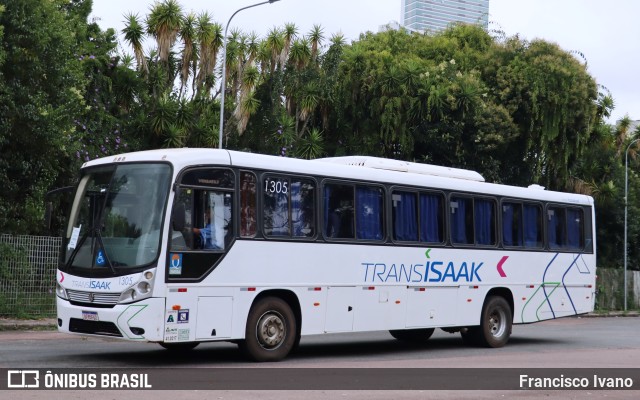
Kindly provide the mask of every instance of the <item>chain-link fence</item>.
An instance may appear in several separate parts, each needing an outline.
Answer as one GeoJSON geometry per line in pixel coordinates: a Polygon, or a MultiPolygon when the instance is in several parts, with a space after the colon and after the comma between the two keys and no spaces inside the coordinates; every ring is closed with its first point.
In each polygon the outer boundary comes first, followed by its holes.
{"type": "Polygon", "coordinates": [[[0,234],[0,317],[22,318],[37,317],[55,317],[55,276],[61,240],[59,237],[34,236],[16,236],[0,234]]]}

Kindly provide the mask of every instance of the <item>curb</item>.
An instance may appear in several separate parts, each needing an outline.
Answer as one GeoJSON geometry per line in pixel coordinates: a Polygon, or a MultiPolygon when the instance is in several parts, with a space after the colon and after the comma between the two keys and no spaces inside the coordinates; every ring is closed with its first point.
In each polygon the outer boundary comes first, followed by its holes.
{"type": "Polygon", "coordinates": [[[0,319],[0,331],[23,331],[34,330],[38,331],[51,330],[57,330],[57,325],[55,319],[51,318],[34,320],[8,319],[0,319]]]}

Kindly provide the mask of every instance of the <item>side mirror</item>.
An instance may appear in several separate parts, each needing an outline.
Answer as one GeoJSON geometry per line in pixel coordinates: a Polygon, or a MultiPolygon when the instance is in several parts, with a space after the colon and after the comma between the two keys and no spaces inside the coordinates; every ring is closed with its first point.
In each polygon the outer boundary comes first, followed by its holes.
{"type": "Polygon", "coordinates": [[[47,231],[51,232],[51,227],[53,215],[53,202],[50,200],[52,196],[65,193],[72,192],[75,188],[75,186],[67,186],[60,188],[54,189],[46,193],[45,198],[46,203],[45,204],[45,211],[44,220],[47,231]]]}

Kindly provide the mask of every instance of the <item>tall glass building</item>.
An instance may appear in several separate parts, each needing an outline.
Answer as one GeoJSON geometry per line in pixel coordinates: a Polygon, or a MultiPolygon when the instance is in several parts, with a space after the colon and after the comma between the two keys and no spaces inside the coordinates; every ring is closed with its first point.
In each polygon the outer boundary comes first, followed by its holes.
{"type": "Polygon", "coordinates": [[[470,24],[477,24],[482,26],[486,29],[488,28],[489,0],[401,0],[402,8],[401,13],[402,25],[411,30],[435,32],[443,30],[452,23],[460,22],[470,24]]]}

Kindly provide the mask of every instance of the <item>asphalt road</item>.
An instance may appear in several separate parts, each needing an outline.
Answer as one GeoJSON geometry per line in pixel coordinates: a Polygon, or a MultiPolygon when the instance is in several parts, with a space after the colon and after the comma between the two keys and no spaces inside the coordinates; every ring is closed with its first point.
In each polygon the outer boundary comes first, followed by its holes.
{"type": "MultiPolygon", "coordinates": [[[[245,360],[233,343],[204,343],[189,353],[176,354],[165,350],[156,344],[126,342],[109,339],[79,337],[47,331],[39,332],[10,331],[0,332],[0,368],[138,368],[170,368],[178,372],[192,368],[252,368],[282,369],[319,368],[339,369],[344,368],[479,368],[525,369],[530,368],[553,368],[559,371],[577,368],[640,368],[640,318],[569,318],[528,325],[515,325],[510,342],[504,348],[496,349],[464,347],[458,334],[449,334],[439,330],[425,344],[411,345],[397,341],[386,332],[377,332],[312,336],[303,338],[299,350],[280,363],[256,364],[245,360]]],[[[303,392],[305,399],[347,397],[351,399],[398,398],[488,398],[514,397],[521,398],[615,398],[639,398],[639,391],[538,391],[394,391],[392,395],[387,391],[340,391],[315,390],[303,392]]],[[[138,399],[164,398],[181,399],[202,398],[203,391],[172,391],[136,392],[138,399]]],[[[47,391],[0,392],[0,398],[50,398],[47,391]]],[[[299,398],[300,391],[258,391],[260,399],[278,399],[299,398]]],[[[210,398],[256,398],[256,391],[217,391],[218,396],[206,396],[210,398]]],[[[104,391],[89,396],[96,399],[127,398],[135,392],[104,391]]],[[[66,399],[84,399],[89,395],[86,391],[55,391],[56,397],[63,394],[66,399]]]]}

